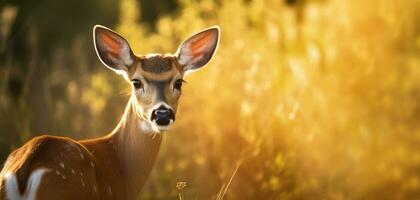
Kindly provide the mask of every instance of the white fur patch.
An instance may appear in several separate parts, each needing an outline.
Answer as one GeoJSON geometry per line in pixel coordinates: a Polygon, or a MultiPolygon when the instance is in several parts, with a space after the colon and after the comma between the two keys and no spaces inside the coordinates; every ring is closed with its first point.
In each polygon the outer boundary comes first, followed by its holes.
{"type": "Polygon", "coordinates": [[[121,49],[121,53],[120,55],[123,62],[126,66],[134,64],[132,63],[134,62],[132,57],[131,56],[130,52],[130,48],[127,43],[127,45],[123,45],[123,48],[121,49]]]}
{"type": "Polygon", "coordinates": [[[141,120],[139,124],[139,128],[143,131],[142,132],[146,133],[155,132],[155,131],[149,122],[148,122],[141,120]]]}
{"type": "Polygon", "coordinates": [[[64,170],[65,166],[63,162],[62,162],[60,162],[61,169],[62,167],[64,170]]]}
{"type": "Polygon", "coordinates": [[[81,179],[81,183],[83,187],[85,187],[85,183],[82,177],[81,179]]]}
{"type": "Polygon", "coordinates": [[[148,123],[144,121],[141,121],[139,124],[140,129],[145,132],[146,132],[150,131],[150,127],[151,128],[149,124],[148,126],[148,123]]]}
{"type": "Polygon", "coordinates": [[[178,61],[181,65],[186,65],[189,61],[193,59],[193,55],[192,57],[191,53],[189,49],[183,49],[182,51],[183,53],[179,56],[178,61]]]}
{"type": "Polygon", "coordinates": [[[49,171],[51,170],[43,168],[42,168],[34,171],[33,171],[29,177],[27,184],[26,191],[24,191],[23,195],[19,192],[19,188],[17,178],[15,173],[11,172],[6,173],[4,177],[5,181],[5,187],[6,195],[7,199],[12,200],[35,200],[37,192],[39,185],[40,184],[44,174],[49,171]]]}

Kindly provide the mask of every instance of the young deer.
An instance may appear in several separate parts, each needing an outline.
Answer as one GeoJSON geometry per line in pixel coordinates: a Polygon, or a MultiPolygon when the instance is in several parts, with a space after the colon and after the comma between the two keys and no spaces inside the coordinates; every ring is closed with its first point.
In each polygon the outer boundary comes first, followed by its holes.
{"type": "Polygon", "coordinates": [[[218,45],[219,39],[219,27],[212,27],[195,34],[183,42],[175,54],[137,56],[132,51],[127,41],[117,33],[105,27],[97,25],[93,30],[95,48],[99,58],[105,66],[123,76],[132,86],[131,96],[122,118],[117,126],[109,135],[91,140],[76,141],[69,138],[48,136],[36,137],[12,153],[8,158],[0,174],[0,199],[18,200],[49,199],[53,200],[114,199],[136,199],[152,169],[160,147],[161,137],[154,137],[170,128],[174,121],[184,76],[188,73],[197,70],[205,65],[212,57],[218,45]]]}

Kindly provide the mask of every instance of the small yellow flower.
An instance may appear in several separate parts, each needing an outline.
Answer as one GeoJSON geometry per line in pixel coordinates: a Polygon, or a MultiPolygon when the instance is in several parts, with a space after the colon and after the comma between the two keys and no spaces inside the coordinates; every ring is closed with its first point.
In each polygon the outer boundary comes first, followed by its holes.
{"type": "Polygon", "coordinates": [[[187,185],[187,183],[185,182],[177,182],[176,187],[179,191],[180,190],[184,189],[187,185]]]}

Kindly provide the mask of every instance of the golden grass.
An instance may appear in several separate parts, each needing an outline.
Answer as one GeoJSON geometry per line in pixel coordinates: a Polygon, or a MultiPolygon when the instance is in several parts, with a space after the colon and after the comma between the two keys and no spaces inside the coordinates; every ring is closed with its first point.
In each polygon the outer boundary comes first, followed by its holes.
{"type": "MultiPolygon", "coordinates": [[[[418,2],[412,1],[309,1],[297,7],[290,7],[278,1],[246,1],[236,0],[219,2],[182,0],[182,10],[175,17],[165,16],[158,20],[156,33],[145,32],[142,24],[122,18],[119,30],[126,35],[133,35],[136,52],[143,53],[154,51],[173,52],[182,39],[203,28],[217,24],[221,27],[221,43],[215,57],[206,68],[187,77],[189,84],[185,86],[175,129],[165,137],[166,142],[150,185],[164,189],[160,182],[181,179],[192,184],[186,194],[201,199],[215,194],[229,174],[232,164],[240,158],[244,159],[241,169],[227,192],[227,186],[221,188],[216,199],[227,195],[231,199],[372,199],[400,198],[407,199],[420,195],[420,177],[416,170],[420,168],[420,151],[419,107],[418,94],[420,90],[419,27],[418,2]]],[[[163,198],[167,195],[151,195],[150,198],[163,198]]]]}

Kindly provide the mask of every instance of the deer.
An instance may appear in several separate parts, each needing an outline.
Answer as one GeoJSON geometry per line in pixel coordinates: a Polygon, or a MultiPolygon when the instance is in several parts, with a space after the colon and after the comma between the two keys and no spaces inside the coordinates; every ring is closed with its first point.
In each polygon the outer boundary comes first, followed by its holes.
{"type": "Polygon", "coordinates": [[[190,73],[199,70],[211,60],[215,53],[219,43],[220,28],[215,26],[199,31],[183,41],[176,52],[172,54],[154,54],[138,55],[134,54],[127,40],[116,32],[102,25],[95,25],[93,29],[93,41],[96,53],[100,60],[105,66],[123,77],[131,86],[131,94],[123,114],[117,126],[107,135],[97,138],[77,141],[70,138],[46,135],[35,137],[9,155],[0,173],[0,199],[15,200],[71,200],[120,199],[124,200],[137,199],[151,171],[156,160],[164,133],[171,128],[174,122],[185,76],[190,73]]]}

